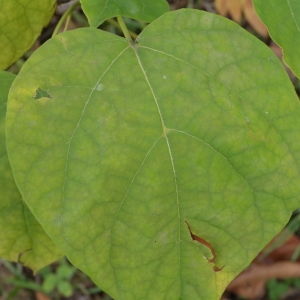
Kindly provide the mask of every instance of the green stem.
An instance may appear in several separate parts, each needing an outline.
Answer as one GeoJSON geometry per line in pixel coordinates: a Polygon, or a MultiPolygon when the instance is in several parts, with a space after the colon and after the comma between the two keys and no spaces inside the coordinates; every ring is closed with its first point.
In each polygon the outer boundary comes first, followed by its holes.
{"type": "MultiPolygon", "coordinates": [[[[106,22],[107,22],[117,28],[118,28],[123,31],[121,27],[118,22],[113,19],[107,19],[106,22]]],[[[137,34],[129,30],[128,31],[128,32],[133,39],[135,39],[139,36],[137,34]]]]}
{"type": "Polygon", "coordinates": [[[125,24],[122,18],[123,17],[118,16],[117,19],[120,26],[126,39],[131,43],[133,43],[133,41],[125,24]]]}
{"type": "Polygon", "coordinates": [[[71,15],[70,13],[67,17],[64,28],[63,32],[67,31],[71,20],[71,15]]]}
{"type": "Polygon", "coordinates": [[[78,0],[72,4],[65,12],[62,16],[61,18],[57,24],[53,33],[52,36],[53,37],[58,34],[58,33],[64,22],[69,15],[75,8],[76,7],[80,5],[79,0],[78,0]]]}

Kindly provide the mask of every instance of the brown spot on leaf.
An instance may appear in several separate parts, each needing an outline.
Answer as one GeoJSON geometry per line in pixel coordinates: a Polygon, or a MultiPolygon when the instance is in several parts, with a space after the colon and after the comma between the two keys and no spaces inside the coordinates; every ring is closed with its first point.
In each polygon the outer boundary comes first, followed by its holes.
{"type": "Polygon", "coordinates": [[[21,259],[24,253],[25,254],[27,252],[32,251],[32,248],[28,248],[30,249],[27,249],[22,252],[18,254],[18,258],[17,262],[19,263],[20,261],[22,263],[21,259]]]}
{"type": "Polygon", "coordinates": [[[202,238],[196,235],[192,232],[190,227],[186,220],[185,223],[186,223],[192,239],[200,243],[210,249],[211,252],[213,257],[210,259],[207,258],[207,259],[210,263],[214,264],[213,269],[216,272],[220,272],[225,267],[220,268],[215,265],[216,261],[216,253],[213,247],[209,242],[202,238]]]}

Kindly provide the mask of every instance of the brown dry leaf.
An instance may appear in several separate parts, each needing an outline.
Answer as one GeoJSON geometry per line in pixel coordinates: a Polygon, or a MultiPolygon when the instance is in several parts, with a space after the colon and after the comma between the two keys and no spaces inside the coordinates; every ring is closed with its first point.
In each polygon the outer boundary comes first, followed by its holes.
{"type": "Polygon", "coordinates": [[[268,37],[268,32],[266,27],[261,21],[257,15],[255,11],[251,0],[215,0],[215,5],[217,10],[220,15],[225,16],[229,14],[235,22],[240,23],[242,19],[242,13],[245,18],[255,31],[264,37],[268,37]]]}
{"type": "Polygon", "coordinates": [[[235,22],[240,23],[242,19],[242,15],[243,5],[244,0],[233,0],[229,1],[227,0],[227,7],[228,11],[232,18],[235,22]]]}
{"type": "Polygon", "coordinates": [[[274,264],[270,265],[253,265],[246,271],[242,273],[232,282],[231,282],[227,288],[227,291],[232,292],[238,295],[247,299],[255,299],[264,296],[265,292],[265,286],[268,280],[278,278],[276,279],[295,278],[300,277],[300,263],[287,261],[283,262],[278,262],[274,264]]]}
{"type": "Polygon", "coordinates": [[[36,291],[35,294],[36,300],[51,300],[50,298],[43,293],[39,291],[36,291]]]}
{"type": "Polygon", "coordinates": [[[227,2],[229,1],[225,0],[215,0],[215,4],[216,8],[217,11],[220,15],[225,17],[226,16],[228,12],[227,7],[227,2]]]}
{"type": "Polygon", "coordinates": [[[242,19],[242,14],[244,3],[245,0],[215,0],[215,3],[216,9],[220,15],[225,16],[228,14],[230,15],[235,22],[240,23],[242,19]]]}
{"type": "Polygon", "coordinates": [[[246,0],[244,6],[244,14],[245,18],[255,31],[264,37],[268,37],[268,32],[267,28],[262,22],[259,18],[255,11],[251,0],[246,0]]]}
{"type": "Polygon", "coordinates": [[[277,248],[266,256],[264,254],[269,248],[274,249],[278,238],[280,235],[277,236],[265,248],[253,261],[248,269],[244,271],[231,282],[227,288],[227,292],[232,292],[247,299],[256,299],[262,297],[265,293],[265,286],[268,280],[275,278],[279,279],[300,277],[300,262],[291,262],[290,259],[297,248],[300,244],[300,240],[296,235],[292,235],[284,244],[277,248]]]}
{"type": "MultiPolygon", "coordinates": [[[[254,260],[253,263],[258,264],[268,264],[280,261],[287,261],[291,260],[292,256],[296,250],[300,245],[300,240],[298,236],[294,235],[290,236],[282,245],[280,238],[280,234],[274,238],[265,248],[254,260]],[[278,241],[281,244],[278,245],[278,241]]],[[[283,230],[282,233],[284,232],[283,230]]]]}

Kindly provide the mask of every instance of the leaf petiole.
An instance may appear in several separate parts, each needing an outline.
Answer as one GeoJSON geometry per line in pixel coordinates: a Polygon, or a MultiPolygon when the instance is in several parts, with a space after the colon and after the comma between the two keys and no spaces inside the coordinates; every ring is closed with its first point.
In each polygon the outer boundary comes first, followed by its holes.
{"type": "MultiPolygon", "coordinates": [[[[79,0],[78,0],[72,4],[65,12],[62,16],[58,23],[57,24],[53,32],[52,37],[53,37],[58,34],[59,31],[65,21],[70,14],[76,7],[80,5],[79,0]]],[[[66,30],[66,25],[65,28],[66,30]]]]}
{"type": "Polygon", "coordinates": [[[71,14],[70,13],[67,17],[63,31],[64,32],[68,30],[72,16],[71,18],[71,14]]]}
{"type": "MultiPolygon", "coordinates": [[[[118,22],[113,19],[107,19],[106,22],[121,30],[122,30],[123,33],[123,31],[121,27],[118,22]]],[[[139,36],[137,34],[129,30],[128,31],[128,32],[133,39],[135,39],[139,36]]]]}
{"type": "Polygon", "coordinates": [[[126,39],[131,43],[133,43],[133,41],[129,32],[121,16],[117,16],[117,19],[119,24],[126,39]]]}

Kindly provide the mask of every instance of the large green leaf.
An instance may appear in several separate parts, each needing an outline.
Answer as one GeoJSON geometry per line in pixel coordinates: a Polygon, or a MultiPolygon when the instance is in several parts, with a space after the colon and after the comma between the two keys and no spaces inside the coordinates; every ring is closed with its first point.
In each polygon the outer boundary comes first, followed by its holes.
{"type": "Polygon", "coordinates": [[[6,105],[8,92],[15,75],[4,71],[0,71],[0,161],[0,226],[1,230],[0,235],[0,257],[13,261],[19,261],[36,271],[42,267],[60,258],[62,254],[47,235],[24,203],[15,183],[10,165],[8,159],[6,149],[4,124],[6,111],[6,105]]]}
{"type": "Polygon", "coordinates": [[[267,26],[271,37],[277,44],[283,48],[284,60],[298,78],[300,78],[300,0],[252,0],[256,11],[261,19],[267,26]]]}
{"type": "Polygon", "coordinates": [[[146,22],[152,22],[161,15],[169,10],[169,6],[166,0],[133,0],[129,1],[119,0],[80,0],[82,4],[82,8],[87,17],[89,21],[90,26],[97,27],[101,24],[107,19],[118,16],[123,16],[135,19],[146,22]]]}
{"type": "Polygon", "coordinates": [[[36,39],[40,34],[42,29],[49,21],[54,12],[56,0],[0,0],[0,57],[0,69],[5,69],[13,63],[27,51],[33,44],[36,39]]]}
{"type": "Polygon", "coordinates": [[[234,23],[218,16],[200,11],[183,10],[166,14],[148,26],[133,46],[124,39],[92,28],[76,30],[59,35],[42,46],[26,63],[13,85],[10,95],[7,120],[8,148],[16,179],[26,201],[47,232],[62,248],[72,262],[90,276],[98,285],[117,299],[219,299],[225,287],[241,270],[247,266],[257,253],[287,222],[293,209],[299,205],[300,183],[299,169],[300,155],[300,116],[298,100],[291,84],[279,61],[269,48],[234,23]]]}

